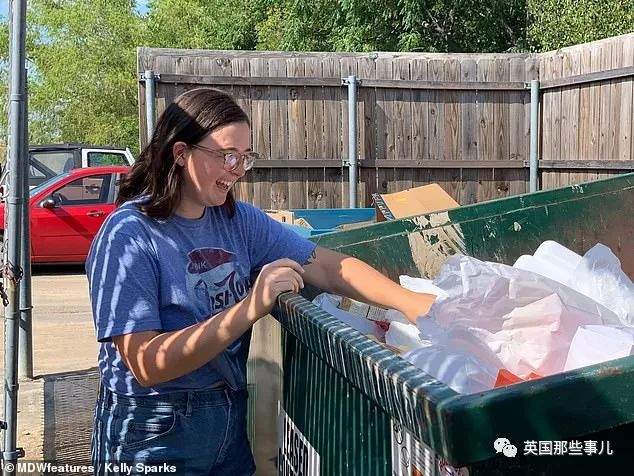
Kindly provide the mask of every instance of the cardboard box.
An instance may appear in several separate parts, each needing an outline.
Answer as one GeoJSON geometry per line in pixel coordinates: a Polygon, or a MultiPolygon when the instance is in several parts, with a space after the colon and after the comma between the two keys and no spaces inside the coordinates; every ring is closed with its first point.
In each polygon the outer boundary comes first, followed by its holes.
{"type": "Polygon", "coordinates": [[[437,184],[430,184],[423,186],[409,189],[399,192],[388,194],[373,194],[374,205],[377,211],[377,222],[391,220],[459,207],[460,205],[446,192],[437,184]]]}

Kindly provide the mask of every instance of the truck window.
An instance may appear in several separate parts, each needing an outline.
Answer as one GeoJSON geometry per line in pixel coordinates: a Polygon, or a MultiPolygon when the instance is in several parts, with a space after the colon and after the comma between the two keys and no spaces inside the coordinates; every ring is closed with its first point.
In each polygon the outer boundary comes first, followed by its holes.
{"type": "Polygon", "coordinates": [[[95,166],[112,166],[121,165],[125,166],[129,165],[126,159],[124,154],[120,153],[112,152],[88,152],[88,166],[92,167],[95,166]]]}
{"type": "Polygon", "coordinates": [[[31,161],[31,167],[39,170],[49,176],[51,171],[55,176],[56,175],[72,170],[75,166],[74,155],[72,151],[38,151],[30,153],[31,161]]]}

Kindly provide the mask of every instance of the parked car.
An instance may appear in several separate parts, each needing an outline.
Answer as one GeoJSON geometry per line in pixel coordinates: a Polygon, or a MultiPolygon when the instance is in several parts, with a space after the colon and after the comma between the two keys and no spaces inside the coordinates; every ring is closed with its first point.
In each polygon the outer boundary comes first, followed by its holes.
{"type": "MultiPolygon", "coordinates": [[[[30,190],[30,211],[31,257],[32,263],[81,263],[85,261],[92,240],[107,217],[115,208],[115,201],[118,191],[120,178],[128,172],[130,168],[122,166],[106,166],[75,169],[53,177],[30,190]]],[[[5,225],[4,221],[5,211],[5,204],[0,204],[0,232],[4,237],[5,225]]]]}
{"type": "Polygon", "coordinates": [[[134,158],[129,149],[98,146],[74,143],[67,143],[63,144],[54,144],[29,146],[29,187],[37,186],[55,176],[69,171],[76,168],[112,165],[128,166],[134,164],[134,158]]]}

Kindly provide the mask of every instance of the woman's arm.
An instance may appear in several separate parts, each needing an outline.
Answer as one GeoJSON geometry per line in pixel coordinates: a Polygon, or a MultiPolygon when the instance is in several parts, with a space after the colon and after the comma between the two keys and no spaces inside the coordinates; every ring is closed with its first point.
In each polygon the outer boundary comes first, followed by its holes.
{"type": "Polygon", "coordinates": [[[198,369],[222,352],[260,318],[269,313],[281,293],[287,291],[299,291],[303,286],[301,266],[292,260],[282,259],[264,266],[247,297],[232,307],[201,323],[176,331],[161,333],[154,331],[148,331],[115,336],[113,341],[125,363],[141,386],[150,387],[177,378],[198,369]]]}
{"type": "Polygon", "coordinates": [[[415,323],[417,317],[428,312],[436,297],[431,294],[418,293],[405,289],[362,261],[328,249],[317,247],[313,253],[308,264],[304,266],[304,281],[310,284],[333,293],[349,297],[360,301],[398,310],[404,314],[410,322],[415,323]]]}

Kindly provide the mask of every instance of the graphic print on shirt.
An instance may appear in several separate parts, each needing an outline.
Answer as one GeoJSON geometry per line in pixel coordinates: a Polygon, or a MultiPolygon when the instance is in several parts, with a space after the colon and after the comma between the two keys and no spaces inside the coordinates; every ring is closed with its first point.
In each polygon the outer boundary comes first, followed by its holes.
{"type": "Polygon", "coordinates": [[[198,248],[188,253],[188,263],[186,271],[188,293],[204,317],[215,314],[235,304],[247,296],[250,288],[249,276],[244,276],[235,260],[235,254],[220,248],[198,248]]]}

